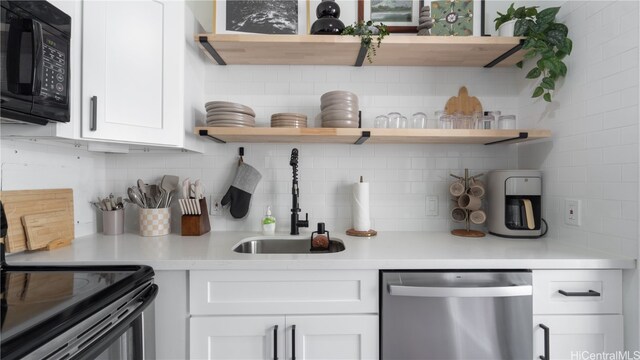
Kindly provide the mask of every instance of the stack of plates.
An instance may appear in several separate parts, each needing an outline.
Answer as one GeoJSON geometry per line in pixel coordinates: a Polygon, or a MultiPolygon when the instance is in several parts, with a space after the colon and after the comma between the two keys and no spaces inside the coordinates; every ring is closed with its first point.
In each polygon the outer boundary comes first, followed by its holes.
{"type": "Polygon", "coordinates": [[[207,125],[214,127],[255,127],[255,112],[250,108],[244,105],[230,102],[220,101],[212,101],[205,104],[207,112],[207,125]]]}
{"type": "Polygon", "coordinates": [[[307,117],[305,114],[293,113],[276,113],[271,116],[271,127],[279,127],[302,128],[307,128],[307,117]]]}
{"type": "Polygon", "coordinates": [[[356,94],[346,91],[332,91],[321,95],[321,109],[322,127],[335,128],[357,128],[359,124],[359,113],[358,98],[356,94]]]}

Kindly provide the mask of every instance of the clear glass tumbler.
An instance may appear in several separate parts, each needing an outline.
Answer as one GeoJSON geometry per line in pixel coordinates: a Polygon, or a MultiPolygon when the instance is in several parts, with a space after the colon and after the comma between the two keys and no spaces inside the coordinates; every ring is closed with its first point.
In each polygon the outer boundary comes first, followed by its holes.
{"type": "Polygon", "coordinates": [[[376,117],[374,121],[374,127],[377,128],[387,128],[388,126],[388,117],[385,115],[380,115],[376,117]]]}
{"type": "Polygon", "coordinates": [[[427,124],[427,115],[422,112],[418,112],[413,114],[411,119],[410,126],[412,128],[419,128],[417,129],[425,128],[427,124]]]}
{"type": "Polygon", "coordinates": [[[501,129],[509,129],[511,130],[516,129],[516,116],[514,115],[503,115],[499,117],[498,122],[498,128],[501,129]]]}
{"type": "Polygon", "coordinates": [[[388,119],[388,128],[400,128],[400,119],[402,115],[400,113],[396,112],[392,112],[387,115],[388,119]]]}

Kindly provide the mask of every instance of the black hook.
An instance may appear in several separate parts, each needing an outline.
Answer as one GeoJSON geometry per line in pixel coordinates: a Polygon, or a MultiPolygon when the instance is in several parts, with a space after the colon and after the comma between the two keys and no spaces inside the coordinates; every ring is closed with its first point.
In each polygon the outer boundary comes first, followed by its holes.
{"type": "Polygon", "coordinates": [[[239,147],[239,156],[242,157],[244,156],[244,147],[239,147]]]}

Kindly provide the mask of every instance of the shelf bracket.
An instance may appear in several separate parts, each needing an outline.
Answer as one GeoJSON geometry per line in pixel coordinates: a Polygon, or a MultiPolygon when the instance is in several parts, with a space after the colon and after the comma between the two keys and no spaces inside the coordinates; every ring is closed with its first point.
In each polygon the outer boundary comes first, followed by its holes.
{"type": "Polygon", "coordinates": [[[361,45],[361,46],[358,53],[356,61],[354,65],[354,66],[358,67],[362,67],[368,50],[366,47],[361,45]]]}
{"type": "Polygon", "coordinates": [[[361,136],[354,144],[356,145],[360,145],[362,144],[369,139],[371,135],[370,131],[362,131],[361,136]]]}
{"type": "Polygon", "coordinates": [[[514,47],[498,57],[492,61],[488,64],[483,67],[485,68],[491,68],[498,64],[504,60],[518,51],[522,49],[523,46],[525,41],[524,39],[520,39],[520,40],[519,44],[514,47]]]}
{"type": "Polygon", "coordinates": [[[520,140],[529,138],[528,137],[528,132],[520,132],[518,137],[510,138],[487,143],[484,144],[487,145],[492,145],[507,142],[515,140],[520,140]]]}
{"type": "Polygon", "coordinates": [[[199,41],[200,43],[203,47],[214,59],[219,65],[227,65],[226,63],[218,53],[208,41],[207,37],[205,36],[199,36],[199,41]]]}
{"type": "Polygon", "coordinates": [[[224,141],[220,139],[215,137],[208,134],[208,130],[199,130],[199,135],[208,137],[217,143],[226,144],[226,141],[224,141]]]}

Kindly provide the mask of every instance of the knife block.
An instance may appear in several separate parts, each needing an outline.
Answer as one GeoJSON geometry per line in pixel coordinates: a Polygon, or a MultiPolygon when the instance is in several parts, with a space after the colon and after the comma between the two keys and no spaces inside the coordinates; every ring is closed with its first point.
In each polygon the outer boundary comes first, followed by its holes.
{"type": "Polygon", "coordinates": [[[201,213],[200,215],[182,215],[181,222],[181,236],[199,236],[209,232],[211,230],[207,204],[205,198],[199,200],[200,203],[201,213]]]}

